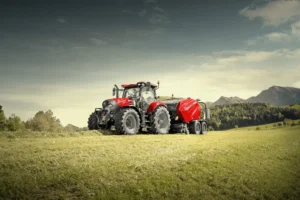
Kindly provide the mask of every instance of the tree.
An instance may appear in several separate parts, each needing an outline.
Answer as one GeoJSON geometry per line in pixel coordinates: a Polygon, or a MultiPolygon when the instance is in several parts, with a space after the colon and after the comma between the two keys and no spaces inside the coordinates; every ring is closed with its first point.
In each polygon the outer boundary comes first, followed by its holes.
{"type": "Polygon", "coordinates": [[[5,130],[6,126],[6,120],[4,112],[2,109],[2,107],[0,104],[0,131],[1,131],[5,130]]]}
{"type": "Polygon", "coordinates": [[[23,123],[20,118],[21,117],[15,116],[17,115],[13,114],[8,118],[7,123],[7,127],[9,131],[25,130],[23,129],[25,128],[23,123]]]}
{"type": "Polygon", "coordinates": [[[53,112],[50,110],[49,110],[45,112],[44,111],[40,111],[37,113],[35,115],[32,119],[28,120],[25,125],[25,127],[34,131],[43,131],[56,132],[60,132],[62,129],[63,128],[60,122],[60,120],[53,116],[53,112]]]}

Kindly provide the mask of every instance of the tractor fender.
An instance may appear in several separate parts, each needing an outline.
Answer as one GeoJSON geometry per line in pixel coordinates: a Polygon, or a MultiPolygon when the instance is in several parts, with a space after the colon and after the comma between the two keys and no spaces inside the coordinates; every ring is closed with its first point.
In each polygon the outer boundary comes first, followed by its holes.
{"type": "Polygon", "coordinates": [[[167,105],[165,103],[161,102],[152,102],[149,106],[147,110],[147,113],[151,113],[159,106],[163,106],[167,108],[167,105]]]}

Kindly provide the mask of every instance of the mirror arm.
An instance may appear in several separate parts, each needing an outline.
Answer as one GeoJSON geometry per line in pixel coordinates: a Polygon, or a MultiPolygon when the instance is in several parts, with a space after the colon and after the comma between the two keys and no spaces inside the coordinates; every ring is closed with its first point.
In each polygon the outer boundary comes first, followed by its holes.
{"type": "Polygon", "coordinates": [[[114,85],[117,91],[116,90],[117,94],[116,97],[119,98],[119,89],[117,85],[114,85]]]}

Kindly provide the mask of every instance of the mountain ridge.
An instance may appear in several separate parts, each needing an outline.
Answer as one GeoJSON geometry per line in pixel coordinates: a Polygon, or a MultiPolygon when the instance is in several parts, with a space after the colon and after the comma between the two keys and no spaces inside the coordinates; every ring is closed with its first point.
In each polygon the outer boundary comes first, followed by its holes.
{"type": "Polygon", "coordinates": [[[278,86],[274,85],[260,92],[257,96],[253,96],[247,99],[242,99],[236,96],[234,97],[226,97],[222,96],[215,102],[211,105],[226,105],[238,103],[264,103],[273,105],[278,106],[285,106],[293,104],[297,104],[300,103],[300,90],[299,88],[278,86]]]}

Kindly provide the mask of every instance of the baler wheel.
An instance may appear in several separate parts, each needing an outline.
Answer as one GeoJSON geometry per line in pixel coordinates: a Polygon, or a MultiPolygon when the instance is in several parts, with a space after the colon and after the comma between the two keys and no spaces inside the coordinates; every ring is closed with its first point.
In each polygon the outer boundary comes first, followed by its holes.
{"type": "Polygon", "coordinates": [[[201,130],[201,134],[206,134],[208,130],[207,125],[207,124],[204,120],[201,124],[201,128],[202,126],[201,130]]]}
{"type": "Polygon", "coordinates": [[[200,122],[198,121],[192,121],[189,125],[189,130],[191,134],[200,134],[201,132],[202,127],[200,122]]]}

